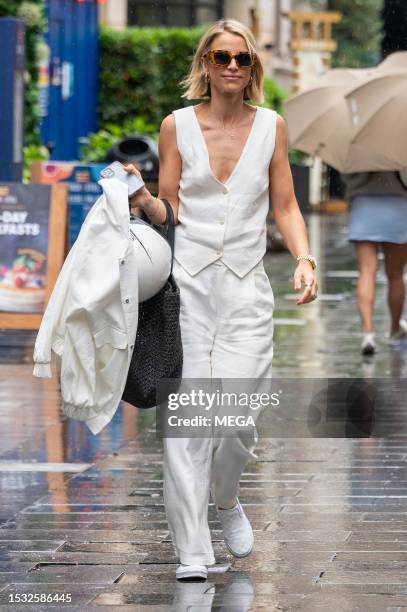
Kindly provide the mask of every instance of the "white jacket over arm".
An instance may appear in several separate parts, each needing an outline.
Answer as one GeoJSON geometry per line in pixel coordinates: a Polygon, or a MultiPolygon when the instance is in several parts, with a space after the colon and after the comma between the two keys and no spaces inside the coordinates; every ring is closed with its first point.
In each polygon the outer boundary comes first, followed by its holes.
{"type": "Polygon", "coordinates": [[[116,179],[112,178],[98,181],[104,191],[87,215],[80,232],[65,261],[44,312],[34,349],[34,377],[51,377],[51,349],[56,353],[61,387],[62,409],[68,416],[85,421],[93,433],[99,433],[111,419],[116,411],[124,389],[137,330],[138,312],[138,275],[136,255],[131,238],[127,186],[116,179]]]}

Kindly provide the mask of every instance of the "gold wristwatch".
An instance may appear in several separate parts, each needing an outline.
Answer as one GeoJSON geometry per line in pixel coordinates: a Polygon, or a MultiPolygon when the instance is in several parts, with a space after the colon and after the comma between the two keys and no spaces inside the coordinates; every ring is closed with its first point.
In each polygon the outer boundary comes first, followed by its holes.
{"type": "Polygon", "coordinates": [[[309,254],[307,255],[298,255],[296,258],[297,262],[301,260],[302,259],[308,260],[311,264],[313,269],[316,269],[317,265],[317,263],[315,257],[309,254]]]}

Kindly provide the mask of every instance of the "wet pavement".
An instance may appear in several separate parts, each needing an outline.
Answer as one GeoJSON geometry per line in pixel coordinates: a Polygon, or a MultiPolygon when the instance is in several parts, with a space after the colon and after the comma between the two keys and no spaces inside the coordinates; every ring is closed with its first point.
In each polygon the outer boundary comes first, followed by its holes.
{"type": "MultiPolygon", "coordinates": [[[[401,431],[385,437],[260,438],[256,453],[259,461],[248,464],[242,479],[239,497],[255,530],[255,552],[246,559],[233,559],[224,545],[213,505],[209,506],[209,519],[217,561],[206,582],[178,583],[174,579],[176,564],[163,508],[162,487],[162,443],[155,437],[154,410],[139,411],[124,402],[111,423],[96,437],[83,424],[60,416],[58,380],[32,377],[32,347],[35,334],[24,332],[0,332],[0,609],[60,610],[104,608],[154,612],[275,610],[395,612],[407,608],[407,438],[401,431]]],[[[407,378],[407,345],[389,348],[384,341],[389,325],[382,260],[378,277],[375,322],[380,349],[375,357],[363,360],[359,354],[360,330],[354,291],[356,279],[354,254],[346,236],[346,214],[309,216],[311,251],[318,257],[319,300],[299,308],[290,278],[294,268],[289,253],[272,253],[264,260],[275,294],[274,376],[294,378],[392,378],[395,382],[407,378]]]]}

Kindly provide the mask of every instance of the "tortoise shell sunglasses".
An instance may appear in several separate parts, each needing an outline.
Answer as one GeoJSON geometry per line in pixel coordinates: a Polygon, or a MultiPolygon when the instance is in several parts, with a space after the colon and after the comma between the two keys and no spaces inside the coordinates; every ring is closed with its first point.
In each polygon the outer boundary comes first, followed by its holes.
{"type": "Polygon", "coordinates": [[[211,63],[217,66],[228,66],[234,57],[239,68],[245,68],[250,67],[254,65],[256,61],[256,57],[248,52],[243,52],[233,53],[227,50],[213,49],[204,54],[203,57],[207,57],[211,63]]]}

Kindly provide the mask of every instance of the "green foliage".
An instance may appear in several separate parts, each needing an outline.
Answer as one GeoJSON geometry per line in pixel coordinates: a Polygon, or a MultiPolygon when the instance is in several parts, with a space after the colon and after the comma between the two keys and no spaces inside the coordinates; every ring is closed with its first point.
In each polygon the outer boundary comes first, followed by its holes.
{"type": "Polygon", "coordinates": [[[281,88],[276,82],[269,78],[265,76],[263,89],[264,93],[264,102],[262,106],[276,110],[279,114],[283,115],[283,102],[288,99],[289,95],[286,91],[281,88]]]}
{"type": "Polygon", "coordinates": [[[32,145],[40,146],[40,137],[38,125],[39,112],[38,105],[38,48],[41,38],[46,26],[46,22],[44,8],[44,0],[34,0],[21,2],[21,0],[0,0],[0,17],[16,17],[24,20],[26,31],[25,39],[26,47],[25,87],[24,100],[24,144],[28,147],[32,145]]]}
{"type": "Polygon", "coordinates": [[[32,144],[24,148],[24,156],[23,179],[24,183],[30,183],[30,166],[31,162],[36,161],[49,160],[49,153],[48,149],[44,146],[40,146],[32,144]]]}
{"type": "Polygon", "coordinates": [[[194,52],[195,47],[203,31],[202,27],[196,28],[128,28],[121,31],[112,30],[103,25],[100,31],[100,90],[98,111],[100,128],[105,128],[106,123],[121,124],[133,116],[142,116],[146,122],[160,124],[163,118],[176,108],[190,103],[180,98],[182,91],[179,82],[186,73],[194,52]]]}
{"type": "Polygon", "coordinates": [[[381,20],[380,16],[383,0],[311,0],[311,5],[317,10],[337,11],[342,13],[342,20],[338,23],[333,25],[333,38],[338,42],[338,49],[333,53],[332,62],[332,67],[348,67],[353,68],[375,66],[380,60],[380,34],[381,20]]]}
{"type": "Polygon", "coordinates": [[[301,165],[303,164],[305,160],[309,158],[308,154],[296,149],[289,149],[288,154],[289,162],[292,164],[297,164],[301,165]]]}
{"type": "Polygon", "coordinates": [[[159,124],[165,116],[172,112],[175,108],[179,108],[191,104],[191,101],[180,97],[184,90],[178,85],[188,72],[199,40],[206,29],[205,25],[193,28],[163,28],[159,30],[159,37],[157,61],[157,67],[159,74],[159,79],[157,83],[156,97],[157,121],[159,124]]]}
{"type": "Polygon", "coordinates": [[[93,134],[79,139],[82,144],[81,149],[81,160],[87,163],[97,162],[101,162],[105,160],[108,151],[116,142],[120,141],[123,137],[136,134],[146,134],[156,140],[158,139],[159,128],[157,124],[151,123],[147,123],[143,117],[136,117],[126,121],[119,125],[112,123],[106,123],[104,128],[93,134]]]}

